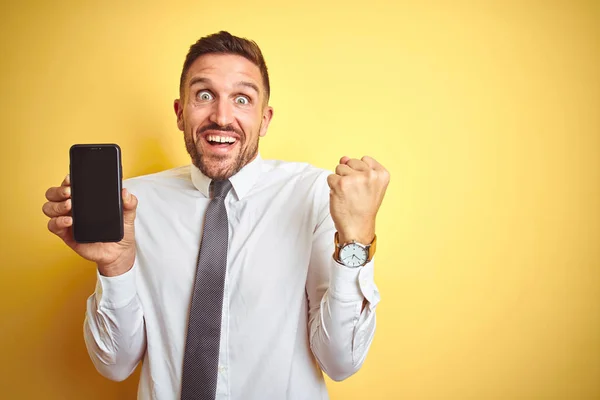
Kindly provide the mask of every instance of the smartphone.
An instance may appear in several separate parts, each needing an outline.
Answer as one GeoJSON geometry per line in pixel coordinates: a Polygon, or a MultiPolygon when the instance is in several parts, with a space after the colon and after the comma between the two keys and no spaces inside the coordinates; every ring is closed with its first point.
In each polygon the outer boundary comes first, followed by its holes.
{"type": "Polygon", "coordinates": [[[70,149],[70,177],[72,206],[73,230],[74,240],[79,243],[110,242],[117,242],[122,240],[124,234],[122,200],[122,181],[121,148],[116,144],[75,144],[70,149]]]}

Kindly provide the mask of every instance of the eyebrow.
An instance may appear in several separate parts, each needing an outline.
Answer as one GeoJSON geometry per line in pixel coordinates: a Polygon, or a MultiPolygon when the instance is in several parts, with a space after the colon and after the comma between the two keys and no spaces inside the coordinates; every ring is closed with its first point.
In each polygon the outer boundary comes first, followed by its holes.
{"type": "MultiPolygon", "coordinates": [[[[258,86],[255,84],[251,82],[247,81],[239,81],[234,84],[234,86],[240,86],[247,87],[254,90],[257,94],[260,94],[260,90],[258,86]]],[[[202,77],[195,77],[190,80],[189,87],[191,87],[196,84],[201,83],[209,84],[211,83],[210,79],[202,77]]]]}
{"type": "Polygon", "coordinates": [[[257,94],[261,94],[260,93],[259,87],[255,84],[251,82],[245,81],[240,81],[236,83],[235,86],[242,86],[247,87],[253,89],[257,94]]]}

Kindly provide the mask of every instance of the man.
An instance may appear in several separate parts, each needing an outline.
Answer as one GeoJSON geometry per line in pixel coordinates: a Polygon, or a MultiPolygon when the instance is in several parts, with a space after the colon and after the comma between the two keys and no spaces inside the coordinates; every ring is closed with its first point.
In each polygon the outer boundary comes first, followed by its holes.
{"type": "Polygon", "coordinates": [[[42,211],[51,218],[47,227],[82,257],[97,263],[98,277],[95,293],[88,299],[84,335],[89,354],[99,373],[117,382],[128,377],[143,359],[138,399],[327,399],[322,370],[335,380],[343,380],[357,371],[363,363],[375,332],[375,308],[380,297],[373,281],[373,256],[375,249],[375,218],[389,181],[389,173],[373,158],[353,159],[342,157],[334,175],[306,164],[263,160],[258,153],[259,138],[265,136],[274,111],[268,104],[270,88],[267,68],[260,50],[254,42],[221,32],[201,39],[189,49],[180,79],[180,96],[173,105],[193,165],[126,180],[123,191],[124,239],[117,243],[79,244],[73,241],[69,179],[68,175],[60,187],[50,188],[42,211]]]}

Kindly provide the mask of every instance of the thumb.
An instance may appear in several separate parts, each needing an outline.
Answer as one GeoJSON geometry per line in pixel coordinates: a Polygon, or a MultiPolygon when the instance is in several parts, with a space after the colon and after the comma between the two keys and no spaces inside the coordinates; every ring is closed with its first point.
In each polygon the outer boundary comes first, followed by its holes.
{"type": "Polygon", "coordinates": [[[130,193],[127,189],[123,189],[122,193],[123,201],[123,217],[125,225],[133,225],[134,223],[138,201],[137,197],[130,193]]]}

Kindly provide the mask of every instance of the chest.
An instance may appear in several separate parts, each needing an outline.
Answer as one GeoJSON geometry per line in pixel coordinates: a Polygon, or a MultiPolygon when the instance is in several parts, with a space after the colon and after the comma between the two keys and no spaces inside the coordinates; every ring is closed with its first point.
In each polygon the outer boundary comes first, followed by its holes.
{"type": "MultiPolygon", "coordinates": [[[[227,285],[231,301],[252,301],[258,308],[263,303],[267,307],[273,298],[283,298],[304,289],[312,245],[312,237],[316,220],[311,202],[303,197],[278,192],[277,196],[258,195],[236,201],[232,199],[226,200],[228,220],[228,239],[227,285]]],[[[136,223],[136,236],[138,257],[142,273],[142,282],[162,303],[189,305],[196,272],[198,256],[204,225],[204,216],[210,199],[201,198],[187,198],[162,204],[147,210],[140,209],[136,223]]]]}

